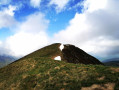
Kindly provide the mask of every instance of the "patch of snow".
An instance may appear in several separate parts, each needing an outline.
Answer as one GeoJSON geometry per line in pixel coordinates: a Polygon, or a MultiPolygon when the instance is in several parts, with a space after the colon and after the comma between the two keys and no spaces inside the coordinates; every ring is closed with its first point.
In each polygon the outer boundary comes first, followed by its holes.
{"type": "Polygon", "coordinates": [[[59,56],[55,57],[54,60],[56,60],[61,61],[61,57],[59,56]]]}
{"type": "Polygon", "coordinates": [[[59,48],[60,48],[61,52],[64,48],[64,45],[62,43],[59,48]]]}

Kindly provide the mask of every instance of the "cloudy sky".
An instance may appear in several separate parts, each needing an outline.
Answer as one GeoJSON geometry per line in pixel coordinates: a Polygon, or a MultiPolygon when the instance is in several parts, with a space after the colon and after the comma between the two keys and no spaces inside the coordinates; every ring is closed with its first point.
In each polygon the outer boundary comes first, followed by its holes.
{"type": "Polygon", "coordinates": [[[0,0],[0,54],[12,55],[17,57],[26,55],[27,54],[52,43],[56,43],[71,44],[75,45],[98,58],[102,60],[115,57],[119,57],[119,0],[0,0]]]}

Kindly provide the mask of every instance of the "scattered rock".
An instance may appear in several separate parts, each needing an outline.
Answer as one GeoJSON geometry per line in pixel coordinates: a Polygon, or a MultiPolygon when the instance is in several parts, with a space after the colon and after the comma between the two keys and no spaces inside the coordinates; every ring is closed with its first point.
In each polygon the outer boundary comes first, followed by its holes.
{"type": "Polygon", "coordinates": [[[110,83],[102,85],[94,84],[90,87],[82,87],[81,90],[114,90],[114,88],[115,84],[113,83],[110,83]]]}
{"type": "Polygon", "coordinates": [[[104,80],[105,76],[103,76],[99,78],[96,79],[98,80],[100,80],[98,81],[104,80]]]}

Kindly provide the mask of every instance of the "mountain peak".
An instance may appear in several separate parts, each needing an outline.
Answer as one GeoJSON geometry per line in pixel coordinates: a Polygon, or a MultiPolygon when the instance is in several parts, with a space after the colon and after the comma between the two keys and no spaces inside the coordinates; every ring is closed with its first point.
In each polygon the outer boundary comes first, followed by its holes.
{"type": "MultiPolygon", "coordinates": [[[[92,56],[86,53],[86,52],[79,48],[73,45],[69,44],[64,44],[63,47],[62,52],[61,50],[62,54],[62,60],[70,63],[76,63],[89,64],[102,64],[99,60],[92,56]]],[[[62,45],[61,43],[61,45],[60,48],[62,45]]]]}
{"type": "Polygon", "coordinates": [[[92,56],[88,54],[84,51],[77,47],[73,45],[69,44],[53,43],[55,44],[52,44],[50,45],[40,49],[20,59],[26,58],[39,57],[47,57],[54,60],[64,61],[69,63],[73,63],[78,64],[76,63],[87,64],[102,64],[99,60],[92,56]]]}

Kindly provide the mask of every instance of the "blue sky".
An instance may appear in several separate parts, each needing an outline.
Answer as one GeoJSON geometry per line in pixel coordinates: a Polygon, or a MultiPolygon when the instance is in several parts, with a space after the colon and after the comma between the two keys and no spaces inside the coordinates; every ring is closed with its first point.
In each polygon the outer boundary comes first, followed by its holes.
{"type": "Polygon", "coordinates": [[[118,8],[119,1],[115,0],[0,0],[0,50],[1,50],[0,54],[6,54],[16,56],[23,56],[33,51],[50,44],[59,42],[65,44],[70,43],[68,44],[73,44],[84,50],[92,55],[96,56],[98,58],[103,59],[101,60],[115,57],[119,57],[119,50],[117,49],[119,46],[119,34],[118,36],[119,30],[119,24],[118,26],[119,21],[118,16],[119,18],[119,6],[118,8]]]}
{"type": "MultiPolygon", "coordinates": [[[[13,11],[14,13],[14,17],[16,21],[17,19],[17,22],[21,22],[25,20],[27,16],[28,16],[36,12],[40,12],[45,14],[45,18],[49,20],[50,20],[49,27],[48,26],[49,35],[54,35],[52,34],[60,30],[66,28],[64,27],[68,26],[68,24],[69,20],[70,20],[75,16],[76,12],[81,12],[81,6],[77,7],[78,8],[70,9],[70,8],[74,6],[80,2],[84,0],[79,0],[69,1],[66,6],[66,7],[68,7],[63,10],[57,12],[55,9],[56,5],[54,4],[50,6],[48,5],[50,1],[48,0],[42,0],[38,7],[33,6],[30,4],[30,0],[7,0],[6,1],[6,3],[4,3],[5,1],[3,1],[3,3],[2,5],[2,0],[1,1],[1,6],[0,4],[1,9],[0,7],[1,10],[5,8],[8,8],[9,6],[9,5],[17,7],[15,8],[17,9],[13,11]],[[7,1],[9,2],[8,4],[7,1]]],[[[0,33],[0,40],[2,37],[2,39],[6,38],[11,34],[12,34],[9,29],[10,28],[1,28],[0,33]]]]}

